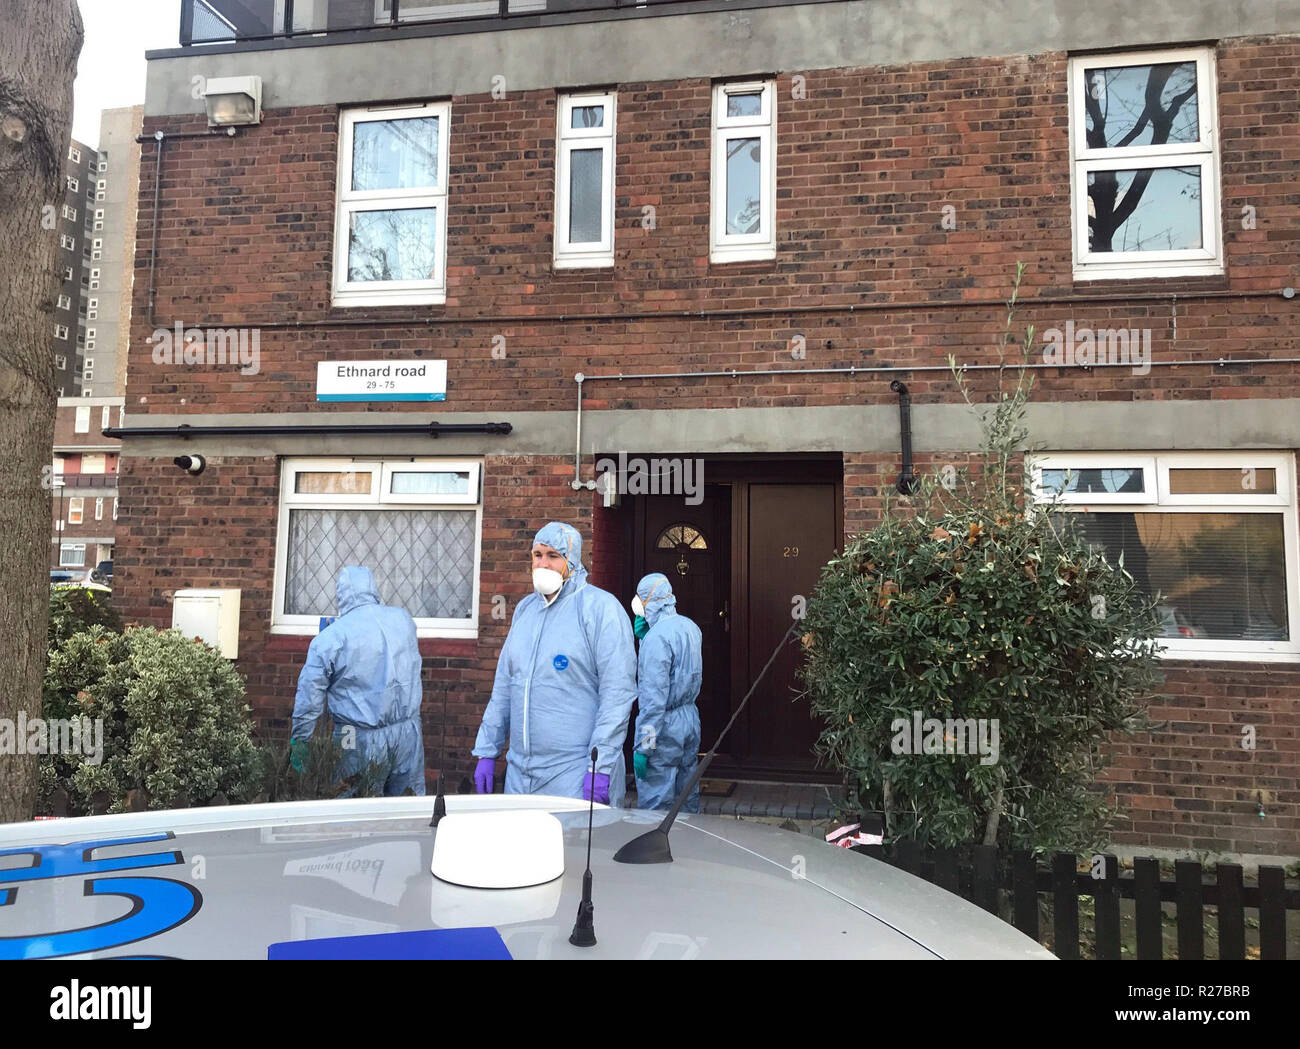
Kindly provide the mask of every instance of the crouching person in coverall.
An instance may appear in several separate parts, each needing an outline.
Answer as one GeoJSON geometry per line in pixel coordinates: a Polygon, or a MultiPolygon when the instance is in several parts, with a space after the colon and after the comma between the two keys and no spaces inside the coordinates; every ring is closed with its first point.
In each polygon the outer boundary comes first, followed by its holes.
{"type": "MultiPolygon", "coordinates": [[[[702,682],[702,633],[692,620],[676,612],[676,600],[667,577],[655,572],[641,579],[632,606],[637,619],[635,631],[641,639],[638,660],[638,715],[635,728],[634,762],[639,809],[669,809],[697,766],[701,731],[696,702],[702,682]]],[[[680,811],[691,813],[699,812],[698,783],[680,811]]]]}
{"type": "Polygon", "coordinates": [[[625,792],[624,740],[636,691],[636,660],[630,623],[617,597],[589,583],[581,560],[582,540],[576,528],[554,521],[537,532],[531,551],[534,592],[518,603],[498,661],[493,688],[472,753],[478,758],[474,783],[479,794],[492,792],[496,760],[509,738],[505,792],[563,796],[621,806],[625,792]],[[596,768],[591,769],[591,749],[598,750],[596,768]]]}
{"type": "Polygon", "coordinates": [[[349,565],[341,570],[336,583],[337,618],[313,639],[298,681],[291,736],[294,767],[301,770],[301,759],[317,722],[327,708],[335,725],[334,734],[343,749],[340,778],[346,779],[375,766],[385,777],[384,795],[397,796],[409,791],[422,796],[425,792],[425,759],[419,714],[422,696],[421,663],[414,620],[403,608],[381,605],[370,569],[349,565]]]}

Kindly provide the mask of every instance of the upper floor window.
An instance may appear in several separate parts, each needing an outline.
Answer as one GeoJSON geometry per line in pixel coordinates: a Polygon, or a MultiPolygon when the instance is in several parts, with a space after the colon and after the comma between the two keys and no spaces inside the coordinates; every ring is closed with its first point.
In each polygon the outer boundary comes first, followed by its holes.
{"type": "MultiPolygon", "coordinates": [[[[60,234],[60,243],[62,248],[70,251],[74,251],[76,247],[76,242],[74,238],[66,234],[60,234]]],[[[71,275],[66,279],[71,279],[71,275]]]]}
{"type": "Polygon", "coordinates": [[[1191,659],[1296,661],[1300,656],[1300,533],[1297,529],[1294,460],[1292,453],[1258,452],[1106,453],[1037,456],[1032,465],[1037,498],[1054,502],[1051,510],[1076,516],[1084,536],[1114,564],[1121,565],[1143,592],[1158,599],[1157,611],[1165,656],[1191,659]]]}
{"type": "Polygon", "coordinates": [[[715,84],[713,104],[711,262],[771,259],[775,257],[774,211],[776,188],[774,155],[775,143],[775,87],[772,81],[715,84]]]}
{"type": "Polygon", "coordinates": [[[79,149],[75,147],[70,147],[69,152],[69,160],[73,163],[80,164],[81,160],[81,153],[79,149]]]}
{"type": "Polygon", "coordinates": [[[72,176],[66,176],[66,183],[68,190],[75,193],[79,191],[80,184],[78,179],[72,176]]]}
{"type": "Polygon", "coordinates": [[[90,406],[78,406],[75,410],[74,429],[74,433],[89,433],[90,423],[90,406]]]}
{"type": "Polygon", "coordinates": [[[60,294],[57,298],[57,308],[61,310],[67,310],[71,309],[72,301],[70,296],[60,294]]]}
{"type": "Polygon", "coordinates": [[[608,266],[614,262],[613,223],[615,117],[615,96],[611,94],[562,96],[559,101],[556,178],[555,266],[559,267],[608,266]]]}
{"type": "Polygon", "coordinates": [[[1212,50],[1197,49],[1076,57],[1070,63],[1071,130],[1075,276],[1082,278],[1135,278],[1222,273],[1224,263],[1219,225],[1215,74],[1212,50]]]}
{"type": "Polygon", "coordinates": [[[412,107],[357,109],[342,112],[335,234],[334,306],[418,304],[445,303],[445,266],[449,104],[438,103],[412,107]]]}

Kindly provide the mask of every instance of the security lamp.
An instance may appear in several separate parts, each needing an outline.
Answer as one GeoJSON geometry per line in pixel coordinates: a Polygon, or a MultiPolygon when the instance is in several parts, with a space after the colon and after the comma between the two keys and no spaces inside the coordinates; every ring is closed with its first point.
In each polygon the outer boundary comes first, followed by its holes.
{"type": "Polygon", "coordinates": [[[208,79],[204,88],[204,97],[207,111],[209,127],[228,127],[260,124],[261,120],[262,81],[259,75],[208,79]]]}

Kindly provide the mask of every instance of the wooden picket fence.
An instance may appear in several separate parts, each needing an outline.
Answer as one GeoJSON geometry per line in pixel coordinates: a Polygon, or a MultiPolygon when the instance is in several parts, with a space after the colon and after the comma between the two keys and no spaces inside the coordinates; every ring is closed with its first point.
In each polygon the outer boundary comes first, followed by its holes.
{"type": "Polygon", "coordinates": [[[1241,864],[1219,863],[1213,867],[1214,880],[1207,882],[1200,862],[1176,860],[1173,881],[1162,881],[1159,861],[1151,857],[1135,858],[1132,871],[1121,871],[1116,856],[1105,854],[1092,857],[1087,872],[1081,872],[1077,855],[1057,852],[1046,866],[1025,850],[1003,855],[993,846],[924,850],[914,841],[902,840],[890,846],[856,846],[853,851],[871,855],[956,894],[1005,919],[1034,940],[1040,940],[1040,896],[1051,902],[1053,950],[1061,959],[1078,960],[1080,939],[1079,898],[1093,900],[1096,959],[1121,959],[1121,900],[1133,900],[1136,944],[1128,944],[1133,958],[1154,960],[1163,958],[1163,902],[1175,903],[1178,960],[1204,960],[1204,907],[1217,909],[1218,958],[1245,959],[1247,910],[1257,911],[1260,960],[1283,960],[1287,957],[1286,932],[1287,911],[1300,911],[1300,889],[1287,887],[1284,867],[1260,866],[1256,885],[1245,885],[1241,864]]]}

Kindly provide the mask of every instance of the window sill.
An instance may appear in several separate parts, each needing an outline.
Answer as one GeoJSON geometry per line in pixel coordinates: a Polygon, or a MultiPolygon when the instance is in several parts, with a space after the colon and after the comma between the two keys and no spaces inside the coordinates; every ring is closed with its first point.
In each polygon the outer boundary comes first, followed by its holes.
{"type": "Polygon", "coordinates": [[[1212,648],[1198,649],[1164,646],[1160,649],[1159,656],[1162,661],[1171,663],[1194,662],[1273,663],[1300,663],[1300,646],[1279,643],[1276,648],[1270,651],[1223,648],[1212,648]]]}
{"type": "Polygon", "coordinates": [[[612,252],[608,255],[573,256],[556,256],[553,260],[553,267],[558,270],[565,269],[613,268],[615,262],[612,252]]]}
{"type": "Polygon", "coordinates": [[[1188,277],[1225,276],[1225,269],[1222,262],[1170,263],[1111,265],[1080,263],[1075,262],[1072,272],[1074,281],[1127,280],[1131,281],[1188,277]]]}
{"type": "Polygon", "coordinates": [[[710,263],[717,264],[752,261],[773,261],[776,256],[775,246],[746,246],[733,248],[725,247],[721,248],[715,247],[710,251],[710,263]]]}
{"type": "Polygon", "coordinates": [[[330,305],[334,308],[345,308],[387,306],[409,306],[446,305],[446,289],[423,291],[402,290],[346,292],[333,291],[330,305]]]}

